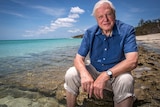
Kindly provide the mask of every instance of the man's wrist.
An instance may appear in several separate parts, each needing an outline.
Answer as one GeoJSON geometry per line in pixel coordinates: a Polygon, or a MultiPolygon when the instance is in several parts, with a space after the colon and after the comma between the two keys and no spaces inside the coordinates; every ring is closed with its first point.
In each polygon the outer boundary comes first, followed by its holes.
{"type": "Polygon", "coordinates": [[[107,70],[106,73],[110,78],[110,80],[113,76],[113,74],[111,70],[107,70]]]}

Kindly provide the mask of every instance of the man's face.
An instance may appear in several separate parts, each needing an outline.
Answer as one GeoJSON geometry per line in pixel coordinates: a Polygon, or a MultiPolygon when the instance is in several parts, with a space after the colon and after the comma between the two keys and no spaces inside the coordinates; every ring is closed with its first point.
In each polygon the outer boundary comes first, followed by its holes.
{"type": "Polygon", "coordinates": [[[113,25],[114,27],[115,19],[115,14],[113,10],[112,9],[109,4],[105,3],[104,5],[103,3],[100,7],[96,9],[95,14],[96,19],[99,26],[103,31],[112,31],[113,25]]]}

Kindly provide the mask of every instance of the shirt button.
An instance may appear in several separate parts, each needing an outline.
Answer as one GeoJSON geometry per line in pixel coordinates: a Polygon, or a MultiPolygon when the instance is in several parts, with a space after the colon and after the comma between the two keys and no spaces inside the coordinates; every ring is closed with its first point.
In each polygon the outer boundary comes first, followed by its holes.
{"type": "Polygon", "coordinates": [[[106,58],[103,58],[103,60],[106,60],[106,58]]]}
{"type": "Polygon", "coordinates": [[[106,38],[104,38],[104,41],[106,41],[106,38]]]}
{"type": "Polygon", "coordinates": [[[104,66],[104,64],[101,65],[104,66]]]}
{"type": "Polygon", "coordinates": [[[103,49],[106,51],[107,51],[107,48],[103,49]]]}

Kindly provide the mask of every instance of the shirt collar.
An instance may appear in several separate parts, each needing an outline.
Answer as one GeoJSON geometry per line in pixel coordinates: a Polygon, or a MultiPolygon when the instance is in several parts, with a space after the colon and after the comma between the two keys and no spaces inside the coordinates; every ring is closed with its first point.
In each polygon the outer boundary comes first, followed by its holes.
{"type": "Polygon", "coordinates": [[[98,29],[96,33],[95,34],[96,36],[101,35],[102,35],[102,31],[99,26],[98,29]]]}

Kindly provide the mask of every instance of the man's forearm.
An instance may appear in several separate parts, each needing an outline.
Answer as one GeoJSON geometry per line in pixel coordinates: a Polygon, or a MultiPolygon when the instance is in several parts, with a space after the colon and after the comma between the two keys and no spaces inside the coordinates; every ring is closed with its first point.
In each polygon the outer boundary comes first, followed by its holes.
{"type": "Polygon", "coordinates": [[[127,72],[133,70],[135,68],[136,68],[138,60],[138,53],[134,52],[130,54],[127,55],[129,56],[126,56],[126,59],[122,61],[110,69],[112,71],[113,75],[113,77],[115,77],[125,72],[127,72]]]}

